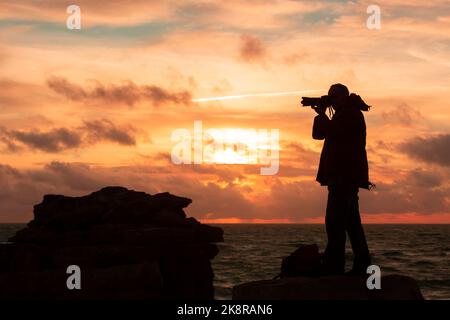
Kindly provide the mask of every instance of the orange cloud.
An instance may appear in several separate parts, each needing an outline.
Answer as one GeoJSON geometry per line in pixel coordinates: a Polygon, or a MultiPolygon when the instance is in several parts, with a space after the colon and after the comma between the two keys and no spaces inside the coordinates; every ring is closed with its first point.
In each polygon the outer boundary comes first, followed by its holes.
{"type": "Polygon", "coordinates": [[[261,40],[253,36],[249,35],[241,35],[241,42],[240,55],[243,60],[250,63],[255,62],[262,62],[266,55],[266,49],[263,44],[261,40]]]}
{"type": "Polygon", "coordinates": [[[74,128],[67,128],[63,127],[51,129],[47,131],[41,131],[37,129],[32,129],[28,131],[22,130],[10,130],[0,127],[0,136],[1,140],[7,147],[7,151],[12,152],[20,151],[24,145],[33,150],[38,150],[46,152],[58,152],[69,149],[78,148],[87,144],[93,144],[102,141],[114,142],[121,145],[135,145],[136,141],[135,134],[135,130],[132,126],[122,127],[118,127],[110,121],[105,118],[100,120],[85,121],[82,127],[74,128]]]}
{"type": "Polygon", "coordinates": [[[105,86],[97,82],[92,88],[86,89],[80,86],[71,83],[66,79],[57,77],[53,77],[47,80],[47,85],[56,92],[74,101],[81,101],[98,100],[110,103],[117,103],[132,106],[140,100],[148,101],[155,106],[171,103],[186,105],[190,105],[192,100],[191,93],[187,91],[175,92],[170,92],[160,87],[153,85],[145,85],[139,86],[130,81],[124,83],[119,85],[110,84],[105,86]]]}

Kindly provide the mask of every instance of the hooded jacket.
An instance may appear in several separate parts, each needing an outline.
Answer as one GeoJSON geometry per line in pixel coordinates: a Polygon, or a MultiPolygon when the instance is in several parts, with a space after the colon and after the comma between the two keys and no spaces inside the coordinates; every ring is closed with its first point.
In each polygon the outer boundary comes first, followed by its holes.
{"type": "Polygon", "coordinates": [[[357,186],[361,188],[369,189],[371,185],[369,181],[368,164],[366,150],[366,125],[361,109],[349,102],[347,105],[336,111],[331,120],[324,114],[316,116],[314,120],[312,135],[314,139],[321,140],[325,140],[321,154],[318,172],[316,180],[322,185],[326,186],[335,185],[344,185],[357,186]]]}

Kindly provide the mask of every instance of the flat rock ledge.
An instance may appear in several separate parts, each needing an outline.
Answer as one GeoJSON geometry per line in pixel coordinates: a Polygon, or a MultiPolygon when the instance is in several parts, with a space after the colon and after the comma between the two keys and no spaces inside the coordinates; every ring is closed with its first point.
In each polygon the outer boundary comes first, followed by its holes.
{"type": "Polygon", "coordinates": [[[264,280],[251,282],[238,285],[233,288],[232,295],[232,300],[424,300],[417,283],[413,278],[406,276],[393,274],[381,277],[381,289],[376,289],[368,290],[366,283],[367,277],[361,276],[331,276],[312,278],[314,277],[304,277],[286,278],[275,280],[264,280]]]}

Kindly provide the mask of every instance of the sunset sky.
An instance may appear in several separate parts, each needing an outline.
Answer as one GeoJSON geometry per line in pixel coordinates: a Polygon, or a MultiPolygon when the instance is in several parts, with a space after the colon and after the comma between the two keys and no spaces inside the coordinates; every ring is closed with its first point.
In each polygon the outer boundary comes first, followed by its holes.
{"type": "MultiPolygon", "coordinates": [[[[171,1],[134,0],[76,1],[0,1],[0,222],[24,222],[31,219],[33,206],[41,201],[44,194],[84,195],[107,185],[119,185],[153,194],[165,191],[194,199],[186,213],[206,222],[323,222],[327,192],[315,180],[322,142],[310,138],[314,111],[299,105],[301,95],[256,96],[237,99],[197,102],[192,99],[253,94],[313,90],[308,96],[324,95],[332,83],[345,83],[351,91],[361,95],[373,109],[364,113],[367,125],[367,147],[371,181],[377,185],[376,190],[360,192],[360,207],[365,223],[450,223],[450,1],[387,0],[375,1],[287,1],[283,0],[171,1]],[[239,138],[249,129],[279,129],[279,171],[276,175],[260,176],[261,163],[204,164],[176,165],[171,161],[172,133],[181,127],[193,132],[195,120],[202,121],[203,129],[228,130],[239,138]],[[81,31],[66,28],[67,6],[72,4],[81,7],[81,31]],[[366,25],[370,3],[381,7],[381,30],[369,30],[366,25]]],[[[239,158],[230,150],[215,157],[225,163],[239,158]]]]}

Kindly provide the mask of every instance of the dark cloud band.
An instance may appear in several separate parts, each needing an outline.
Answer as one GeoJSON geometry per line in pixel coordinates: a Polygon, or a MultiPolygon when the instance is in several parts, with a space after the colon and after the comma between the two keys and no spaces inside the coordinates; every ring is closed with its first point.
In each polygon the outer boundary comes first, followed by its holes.
{"type": "Polygon", "coordinates": [[[64,151],[64,150],[77,148],[86,145],[91,145],[101,141],[111,142],[123,145],[136,145],[135,129],[131,126],[123,127],[118,127],[110,121],[106,119],[100,119],[102,120],[85,121],[82,126],[75,128],[66,128],[64,127],[51,129],[47,131],[43,131],[36,129],[26,130],[9,130],[4,128],[0,128],[0,140],[9,152],[14,152],[20,150],[24,147],[28,147],[29,149],[53,153],[64,151]]]}
{"type": "Polygon", "coordinates": [[[174,104],[191,105],[192,95],[189,91],[185,90],[173,92],[155,85],[137,85],[130,81],[126,81],[121,84],[111,84],[105,85],[98,82],[91,86],[86,88],[70,82],[67,79],[59,77],[52,77],[46,80],[49,88],[71,100],[76,101],[101,101],[111,103],[124,104],[128,106],[132,106],[139,102],[150,102],[153,106],[158,106],[170,103],[174,104]]]}
{"type": "Polygon", "coordinates": [[[424,137],[417,137],[401,144],[400,143],[399,149],[407,154],[411,157],[428,163],[432,163],[440,165],[450,167],[450,134],[441,134],[436,136],[424,137]]]}

